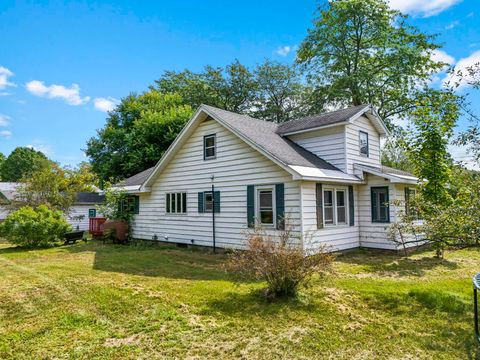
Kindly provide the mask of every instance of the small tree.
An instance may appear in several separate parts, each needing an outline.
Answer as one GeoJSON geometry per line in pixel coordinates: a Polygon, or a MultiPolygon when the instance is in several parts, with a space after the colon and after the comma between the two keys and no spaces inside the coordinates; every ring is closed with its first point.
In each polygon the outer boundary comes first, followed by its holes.
{"type": "Polygon", "coordinates": [[[129,223],[133,217],[133,213],[123,205],[127,202],[126,201],[128,196],[129,196],[127,192],[123,190],[111,187],[105,191],[105,199],[103,204],[98,207],[99,212],[103,214],[107,219],[114,220],[123,220],[129,223]]]}
{"type": "Polygon", "coordinates": [[[93,182],[95,181],[95,177],[91,172],[88,164],[83,164],[77,169],[63,168],[56,164],[51,164],[39,170],[24,178],[21,185],[18,189],[15,204],[25,205],[36,207],[43,204],[48,206],[53,209],[68,213],[68,211],[75,201],[77,192],[90,191],[94,189],[93,182]]]}
{"type": "Polygon", "coordinates": [[[250,232],[246,233],[247,249],[234,251],[230,256],[225,266],[227,270],[240,278],[260,280],[267,282],[266,294],[267,298],[289,297],[295,295],[300,286],[305,286],[314,274],[322,274],[328,269],[332,261],[332,256],[320,248],[319,252],[310,255],[306,252],[293,234],[291,225],[287,225],[285,230],[281,231],[277,237],[271,235],[263,228],[257,227],[250,232]]]}
{"type": "Polygon", "coordinates": [[[43,204],[35,208],[28,206],[23,207],[9,214],[4,221],[0,225],[0,236],[13,244],[28,247],[45,247],[54,245],[57,242],[62,240],[65,233],[71,230],[71,226],[66,222],[63,212],[52,210],[43,204]]]}

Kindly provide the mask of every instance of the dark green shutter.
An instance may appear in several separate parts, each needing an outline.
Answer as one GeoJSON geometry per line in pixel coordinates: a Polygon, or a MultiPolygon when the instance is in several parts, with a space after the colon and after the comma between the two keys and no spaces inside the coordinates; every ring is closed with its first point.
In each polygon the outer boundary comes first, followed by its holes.
{"type": "Polygon", "coordinates": [[[323,207],[322,188],[322,184],[320,183],[316,183],[316,207],[317,227],[318,229],[322,229],[324,227],[323,220],[323,207]]]}
{"type": "Polygon", "coordinates": [[[247,223],[249,228],[253,228],[255,225],[255,218],[254,197],[254,185],[248,185],[247,188],[247,223]]]}
{"type": "Polygon", "coordinates": [[[139,214],[139,196],[134,196],[134,214],[139,214]]]}
{"type": "Polygon", "coordinates": [[[284,184],[276,184],[275,187],[276,212],[276,226],[278,230],[284,230],[285,228],[285,215],[284,194],[284,184]]]}
{"type": "Polygon", "coordinates": [[[405,214],[408,215],[409,215],[409,207],[410,197],[409,188],[407,187],[404,188],[405,198],[405,214]]]}
{"type": "Polygon", "coordinates": [[[349,225],[354,227],[355,223],[354,202],[354,195],[353,186],[350,185],[348,188],[349,204],[349,225]]]}
{"type": "Polygon", "coordinates": [[[200,213],[204,213],[204,192],[198,192],[198,212],[200,213]]]}
{"type": "Polygon", "coordinates": [[[371,188],[371,210],[372,222],[375,222],[377,218],[377,210],[378,212],[376,198],[376,193],[374,190],[374,188],[371,188]]]}
{"type": "Polygon", "coordinates": [[[220,213],[220,191],[214,191],[214,212],[216,213],[220,213]]]}

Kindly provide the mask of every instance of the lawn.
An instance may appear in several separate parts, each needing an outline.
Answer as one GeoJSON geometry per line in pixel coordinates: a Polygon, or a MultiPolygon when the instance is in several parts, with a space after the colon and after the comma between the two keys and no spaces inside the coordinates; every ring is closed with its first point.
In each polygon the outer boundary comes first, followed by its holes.
{"type": "Polygon", "coordinates": [[[158,246],[134,247],[89,242],[75,245],[42,250],[24,250],[0,244],[0,358],[85,358],[89,359],[152,358],[229,358],[278,359],[282,358],[389,359],[459,359],[476,357],[476,345],[473,338],[471,302],[471,276],[480,269],[480,250],[448,251],[444,260],[434,259],[431,251],[417,254],[407,259],[391,254],[360,251],[336,256],[334,274],[324,281],[316,280],[294,300],[268,303],[259,294],[262,283],[235,283],[220,269],[224,256],[197,251],[158,246]]]}

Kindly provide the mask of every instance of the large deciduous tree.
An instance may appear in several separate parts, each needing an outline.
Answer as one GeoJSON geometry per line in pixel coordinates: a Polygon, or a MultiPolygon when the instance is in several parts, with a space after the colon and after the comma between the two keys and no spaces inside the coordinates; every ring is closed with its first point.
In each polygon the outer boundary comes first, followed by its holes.
{"type": "Polygon", "coordinates": [[[415,105],[418,89],[428,82],[432,74],[440,70],[446,64],[432,60],[431,53],[440,46],[434,42],[436,37],[423,34],[416,28],[408,24],[407,17],[395,10],[390,9],[386,0],[333,0],[319,8],[319,14],[300,47],[297,56],[297,62],[303,65],[308,73],[308,78],[315,87],[316,102],[319,113],[325,105],[358,105],[366,103],[373,104],[390,127],[392,119],[405,116],[415,105]]]}
{"type": "Polygon", "coordinates": [[[185,104],[180,95],[169,93],[163,93],[155,89],[151,89],[139,95],[132,94],[125,98],[121,102],[108,116],[106,125],[97,132],[97,136],[91,138],[87,143],[86,155],[90,158],[93,170],[102,181],[114,181],[128,177],[155,165],[186,123],[192,114],[192,107],[185,104]]]}
{"type": "Polygon", "coordinates": [[[36,171],[40,170],[51,164],[47,157],[41,152],[28,147],[16,147],[10,154],[1,164],[0,171],[0,177],[2,181],[13,182],[19,181],[23,178],[30,175],[36,171]]]}

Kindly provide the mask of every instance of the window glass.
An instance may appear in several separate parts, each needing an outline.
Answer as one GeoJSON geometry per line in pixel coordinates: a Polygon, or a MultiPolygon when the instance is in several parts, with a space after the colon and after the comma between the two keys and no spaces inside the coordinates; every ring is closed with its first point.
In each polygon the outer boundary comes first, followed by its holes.
{"type": "Polygon", "coordinates": [[[388,187],[379,187],[373,188],[371,189],[372,193],[372,222],[389,222],[389,202],[388,187]]]}
{"type": "Polygon", "coordinates": [[[359,140],[360,150],[360,154],[367,156],[369,155],[369,154],[368,133],[361,131],[359,133],[359,140]]]}
{"type": "Polygon", "coordinates": [[[89,218],[97,217],[96,216],[96,209],[89,209],[89,218]]]}
{"type": "Polygon", "coordinates": [[[169,213],[185,213],[187,212],[186,193],[167,193],[166,196],[166,212],[169,213]]]}
{"type": "Polygon", "coordinates": [[[336,197],[337,215],[337,224],[345,224],[346,222],[346,210],[345,195],[345,191],[343,190],[338,191],[337,189],[336,193],[336,197]]]}
{"type": "Polygon", "coordinates": [[[267,224],[271,225],[274,223],[273,202],[273,190],[259,190],[259,204],[260,220],[261,224],[267,224]]]}
{"type": "Polygon", "coordinates": [[[207,212],[212,212],[213,206],[213,197],[212,192],[205,192],[204,207],[204,211],[207,212]]]}
{"type": "Polygon", "coordinates": [[[216,155],[216,135],[214,134],[212,135],[208,135],[204,137],[204,159],[214,158],[216,155]]]}
{"type": "Polygon", "coordinates": [[[333,191],[331,190],[325,190],[324,193],[324,212],[325,224],[333,224],[334,222],[334,216],[333,211],[334,213],[333,202],[333,191]]]}

